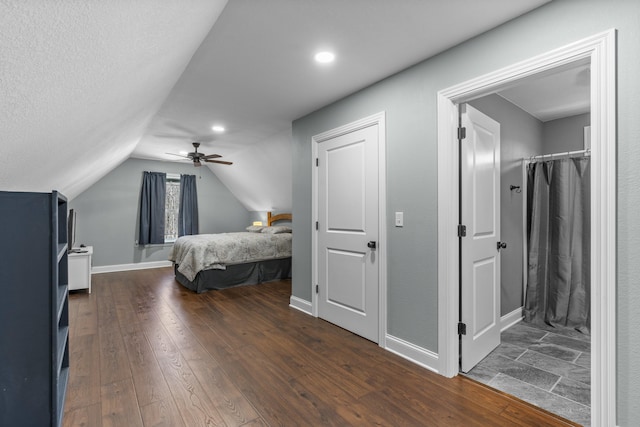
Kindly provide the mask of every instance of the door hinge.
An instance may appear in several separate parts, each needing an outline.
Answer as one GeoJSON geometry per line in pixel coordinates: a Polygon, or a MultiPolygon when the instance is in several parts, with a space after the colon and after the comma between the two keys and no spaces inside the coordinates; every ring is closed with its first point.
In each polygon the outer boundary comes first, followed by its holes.
{"type": "Polygon", "coordinates": [[[316,290],[316,294],[320,293],[319,292],[319,286],[317,283],[315,289],[316,290]]]}
{"type": "Polygon", "coordinates": [[[459,224],[458,227],[458,237],[465,237],[466,235],[466,226],[461,224],[459,224]]]}
{"type": "Polygon", "coordinates": [[[316,167],[320,166],[319,165],[319,158],[316,158],[316,162],[314,163],[316,163],[316,167]]]}
{"type": "Polygon", "coordinates": [[[458,139],[461,140],[466,138],[466,127],[459,127],[458,130],[458,139]]]}
{"type": "Polygon", "coordinates": [[[319,223],[317,220],[315,224],[315,229],[318,230],[319,230],[319,223]]]}
{"type": "Polygon", "coordinates": [[[461,322],[459,322],[457,327],[458,329],[458,335],[466,335],[466,324],[461,322]]]}

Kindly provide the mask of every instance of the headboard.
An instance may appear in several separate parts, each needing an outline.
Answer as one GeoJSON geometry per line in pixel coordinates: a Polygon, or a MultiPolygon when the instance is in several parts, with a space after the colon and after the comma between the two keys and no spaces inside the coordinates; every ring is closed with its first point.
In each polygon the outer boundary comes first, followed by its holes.
{"type": "Polygon", "coordinates": [[[267,216],[267,224],[268,226],[272,226],[274,222],[286,220],[287,221],[292,221],[292,214],[290,213],[285,213],[276,215],[272,215],[272,213],[268,211],[267,216]]]}

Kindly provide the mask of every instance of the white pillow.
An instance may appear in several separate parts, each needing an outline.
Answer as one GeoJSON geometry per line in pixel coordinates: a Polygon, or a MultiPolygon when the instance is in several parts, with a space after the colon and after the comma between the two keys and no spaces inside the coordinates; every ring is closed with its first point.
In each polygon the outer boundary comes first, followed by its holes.
{"type": "Polygon", "coordinates": [[[292,232],[292,228],[288,226],[272,226],[270,227],[264,227],[261,231],[261,233],[271,234],[290,233],[292,232]]]}
{"type": "Polygon", "coordinates": [[[255,226],[251,225],[251,226],[246,227],[246,231],[251,232],[259,233],[266,227],[262,226],[255,226]]]}

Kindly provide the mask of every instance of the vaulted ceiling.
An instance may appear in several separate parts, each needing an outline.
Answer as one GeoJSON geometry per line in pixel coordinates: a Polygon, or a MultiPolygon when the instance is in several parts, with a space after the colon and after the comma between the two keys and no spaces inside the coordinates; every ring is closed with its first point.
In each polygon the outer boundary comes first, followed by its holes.
{"type": "Polygon", "coordinates": [[[290,204],[290,127],[293,120],[539,6],[550,0],[458,0],[436,1],[406,0],[229,0],[135,1],[5,0],[0,3],[0,130],[0,190],[47,191],[58,189],[72,199],[129,157],[172,160],[177,158],[167,154],[189,149],[192,140],[202,140],[201,152],[222,154],[234,166],[209,166],[251,211],[290,204]],[[336,53],[336,62],[321,67],[312,61],[315,51],[328,48],[336,53]],[[288,180],[289,202],[280,189],[270,195],[270,191],[288,180]],[[268,174],[273,177],[272,187],[254,184],[268,174]],[[214,134],[211,125],[224,124],[226,132],[214,134]],[[289,168],[289,174],[272,172],[289,168]]]}

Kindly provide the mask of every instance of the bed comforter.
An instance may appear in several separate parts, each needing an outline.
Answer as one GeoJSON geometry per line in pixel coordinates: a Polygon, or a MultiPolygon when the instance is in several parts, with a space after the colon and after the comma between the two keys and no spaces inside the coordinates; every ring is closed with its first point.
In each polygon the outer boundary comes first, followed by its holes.
{"type": "Polygon", "coordinates": [[[173,246],[169,255],[169,260],[176,264],[178,271],[192,282],[199,271],[210,269],[226,269],[227,265],[238,264],[291,257],[292,239],[292,233],[271,234],[243,232],[235,233],[207,234],[188,236],[183,236],[177,239],[173,246]]]}

